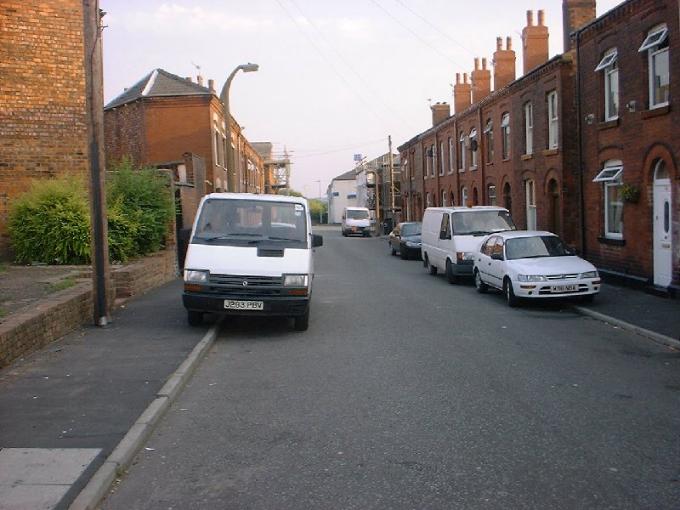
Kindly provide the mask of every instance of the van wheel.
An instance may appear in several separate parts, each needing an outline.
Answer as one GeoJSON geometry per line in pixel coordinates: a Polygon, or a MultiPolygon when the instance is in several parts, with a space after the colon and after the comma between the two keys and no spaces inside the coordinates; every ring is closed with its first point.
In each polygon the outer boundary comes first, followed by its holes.
{"type": "Polygon", "coordinates": [[[486,293],[488,290],[488,285],[482,281],[481,276],[478,270],[475,270],[474,275],[474,280],[476,288],[479,293],[486,293]]]}
{"type": "Polygon", "coordinates": [[[512,285],[509,279],[505,278],[503,285],[503,289],[506,301],[509,307],[517,307],[519,304],[519,299],[515,296],[512,285]]]}
{"type": "Polygon", "coordinates": [[[437,273],[437,267],[432,265],[430,265],[428,256],[426,255],[425,254],[424,265],[427,269],[430,275],[436,275],[437,273]]]}
{"type": "Polygon", "coordinates": [[[297,331],[307,331],[309,323],[310,309],[308,308],[304,315],[296,316],[294,318],[294,329],[297,331]]]}
{"type": "Polygon", "coordinates": [[[446,265],[446,275],[447,279],[450,284],[455,284],[459,283],[459,278],[455,273],[454,275],[453,266],[450,260],[448,259],[447,258],[446,265]]]}
{"type": "Polygon", "coordinates": [[[199,326],[202,324],[203,320],[203,314],[202,312],[192,311],[188,311],[187,314],[188,322],[190,326],[199,326]]]}

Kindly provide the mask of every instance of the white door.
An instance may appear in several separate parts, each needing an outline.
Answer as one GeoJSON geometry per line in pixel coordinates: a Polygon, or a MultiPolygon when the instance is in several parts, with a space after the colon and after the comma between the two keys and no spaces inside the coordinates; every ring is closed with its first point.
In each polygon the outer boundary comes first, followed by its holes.
{"type": "Polygon", "coordinates": [[[526,204],[527,226],[527,230],[536,230],[537,226],[536,209],[535,180],[526,180],[526,204]]]}
{"type": "Polygon", "coordinates": [[[670,285],[672,278],[672,229],[671,184],[664,162],[660,160],[656,166],[655,172],[653,206],[653,226],[654,238],[653,242],[654,250],[654,284],[663,287],[670,285]]]}

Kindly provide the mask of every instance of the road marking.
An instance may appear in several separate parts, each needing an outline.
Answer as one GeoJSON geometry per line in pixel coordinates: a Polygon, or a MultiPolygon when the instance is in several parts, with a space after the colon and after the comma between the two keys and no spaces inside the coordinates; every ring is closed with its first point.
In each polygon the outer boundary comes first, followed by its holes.
{"type": "Polygon", "coordinates": [[[3,448],[0,452],[0,509],[5,510],[22,510],[26,509],[45,510],[53,509],[79,477],[101,451],[101,449],[77,449],[3,448]]]}

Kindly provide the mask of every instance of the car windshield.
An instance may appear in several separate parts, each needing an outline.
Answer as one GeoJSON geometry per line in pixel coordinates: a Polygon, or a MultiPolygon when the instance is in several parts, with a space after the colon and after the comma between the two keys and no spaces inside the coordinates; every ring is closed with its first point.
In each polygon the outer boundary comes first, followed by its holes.
{"type": "Polygon", "coordinates": [[[278,242],[285,242],[297,244],[306,242],[307,226],[305,209],[303,205],[298,203],[252,200],[230,199],[208,199],[203,205],[192,242],[219,244],[257,244],[263,241],[278,242]]]}
{"type": "Polygon", "coordinates": [[[369,215],[368,211],[364,210],[347,210],[347,219],[359,220],[364,219],[368,219],[369,215]]]}
{"type": "Polygon", "coordinates": [[[412,236],[421,234],[421,223],[406,223],[401,226],[401,236],[412,236]]]}
{"type": "Polygon", "coordinates": [[[508,239],[505,244],[506,257],[508,260],[528,258],[551,257],[568,256],[572,254],[559,237],[546,235],[547,236],[537,236],[508,239]]]}
{"type": "Polygon", "coordinates": [[[495,232],[510,230],[515,230],[516,228],[508,212],[503,210],[471,210],[452,214],[453,224],[453,231],[455,235],[483,235],[495,232]]]}

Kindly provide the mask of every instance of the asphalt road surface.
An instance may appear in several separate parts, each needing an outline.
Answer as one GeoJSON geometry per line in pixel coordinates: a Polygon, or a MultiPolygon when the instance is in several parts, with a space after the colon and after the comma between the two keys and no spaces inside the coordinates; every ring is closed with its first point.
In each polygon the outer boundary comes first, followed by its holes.
{"type": "Polygon", "coordinates": [[[317,249],[312,316],[308,332],[296,334],[285,320],[229,320],[208,356],[127,474],[104,503],[103,509],[549,509],[667,509],[680,508],[680,354],[608,325],[574,314],[565,305],[507,307],[500,294],[479,295],[471,284],[452,286],[442,276],[430,277],[419,262],[390,257],[385,239],[342,238],[338,230],[325,230],[323,247],[317,249]]]}

